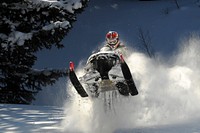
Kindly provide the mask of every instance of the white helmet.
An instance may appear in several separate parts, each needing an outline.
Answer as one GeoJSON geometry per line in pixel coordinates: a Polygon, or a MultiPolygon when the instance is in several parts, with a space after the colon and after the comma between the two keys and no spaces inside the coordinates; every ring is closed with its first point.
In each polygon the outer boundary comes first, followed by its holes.
{"type": "Polygon", "coordinates": [[[106,35],[106,40],[108,44],[112,45],[116,45],[117,44],[119,40],[119,36],[117,32],[115,31],[109,31],[106,35]]]}

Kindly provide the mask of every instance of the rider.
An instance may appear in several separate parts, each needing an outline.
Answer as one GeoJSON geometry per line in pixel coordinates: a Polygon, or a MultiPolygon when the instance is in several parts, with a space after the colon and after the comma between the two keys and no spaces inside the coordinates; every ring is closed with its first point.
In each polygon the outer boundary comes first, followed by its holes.
{"type": "Polygon", "coordinates": [[[124,55],[126,50],[126,48],[124,44],[122,44],[122,43],[119,39],[119,34],[115,31],[109,31],[106,35],[106,43],[101,49],[101,51],[104,51],[115,50],[120,53],[124,55]]]}

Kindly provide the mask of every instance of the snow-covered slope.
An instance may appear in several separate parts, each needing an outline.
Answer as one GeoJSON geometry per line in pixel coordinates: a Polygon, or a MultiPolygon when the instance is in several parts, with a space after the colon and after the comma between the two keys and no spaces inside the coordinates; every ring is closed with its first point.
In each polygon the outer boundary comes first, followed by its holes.
{"type": "MultiPolygon", "coordinates": [[[[109,30],[115,30],[119,32],[120,36],[127,44],[132,54],[127,60],[139,91],[139,96],[126,98],[122,97],[114,98],[109,103],[109,99],[101,99],[91,100],[90,98],[82,99],[78,95],[67,81],[67,79],[58,82],[56,86],[44,90],[38,96],[38,100],[33,104],[42,105],[55,105],[59,103],[66,103],[62,108],[55,107],[10,105],[1,105],[0,112],[0,131],[7,133],[14,132],[18,133],[37,132],[64,132],[75,133],[79,132],[88,133],[130,133],[134,132],[143,133],[178,133],[200,133],[199,125],[200,119],[199,113],[200,109],[198,102],[200,98],[199,84],[200,76],[199,66],[200,62],[199,54],[200,48],[199,30],[200,18],[199,13],[200,9],[196,0],[180,0],[179,3],[181,8],[177,9],[176,4],[172,1],[142,1],[144,2],[125,0],[107,0],[105,1],[93,0],[82,14],[78,15],[78,20],[74,25],[74,27],[68,35],[63,41],[66,46],[64,50],[55,50],[38,53],[39,59],[36,65],[38,67],[67,67],[70,60],[75,60],[76,66],[87,58],[94,49],[101,45],[104,40],[105,33],[109,30]],[[157,53],[156,59],[151,59],[142,53],[137,51],[139,43],[138,36],[138,28],[142,28],[145,31],[149,31],[152,41],[152,46],[157,53]],[[64,95],[65,91],[70,95],[64,95]]],[[[82,70],[77,69],[80,74],[82,70]]]]}
{"type": "Polygon", "coordinates": [[[0,132],[3,133],[51,133],[57,133],[60,128],[58,124],[64,117],[63,110],[63,109],[57,107],[49,106],[40,106],[20,105],[4,104],[0,104],[0,132]]]}
{"type": "MultiPolygon", "coordinates": [[[[63,130],[63,129],[66,125],[66,123],[61,124],[60,122],[65,118],[75,117],[74,116],[70,116],[69,114],[65,116],[62,108],[60,108],[53,106],[38,106],[14,105],[0,104],[0,119],[1,117],[0,126],[0,131],[3,133],[62,133],[67,131],[63,130]]],[[[178,133],[176,132],[185,133],[199,133],[200,130],[199,125],[200,120],[192,120],[190,121],[182,122],[175,124],[159,125],[151,126],[145,127],[147,126],[142,126],[131,128],[126,128],[126,125],[119,125],[124,127],[122,128],[118,127],[120,128],[115,127],[115,129],[112,133],[130,133],[134,132],[143,133],[178,133]]],[[[83,128],[81,125],[76,125],[76,123],[73,123],[75,124],[70,126],[72,127],[68,129],[67,133],[77,133],[77,130],[84,133],[84,129],[88,127],[83,128]],[[75,126],[77,129],[76,131],[74,128],[75,126]]],[[[76,121],[81,121],[83,116],[80,115],[87,115],[85,114],[81,114],[77,116],[82,116],[76,121]]],[[[107,129],[107,133],[109,133],[109,129],[111,130],[113,127],[112,126],[107,129]]],[[[100,127],[98,131],[95,132],[97,132],[101,131],[100,129],[106,127],[104,126],[105,127],[100,127]]],[[[107,119],[113,119],[110,115],[107,119]]],[[[102,121],[101,126],[105,123],[107,124],[107,122],[103,122],[102,121]]],[[[65,122],[68,122],[66,118],[65,122]]],[[[93,126],[96,126],[95,122],[93,126]]],[[[69,122],[71,120],[69,119],[68,119],[69,122]]],[[[101,129],[104,130],[105,132],[105,129],[101,129]]],[[[113,116],[115,115],[114,113],[113,116]]]]}

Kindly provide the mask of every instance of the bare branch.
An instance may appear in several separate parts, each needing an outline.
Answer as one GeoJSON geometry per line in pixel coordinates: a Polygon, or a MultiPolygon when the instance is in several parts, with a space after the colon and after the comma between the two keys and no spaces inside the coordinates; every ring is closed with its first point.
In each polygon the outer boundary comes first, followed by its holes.
{"type": "Polygon", "coordinates": [[[139,34],[138,35],[140,43],[143,47],[144,51],[147,53],[150,58],[154,57],[155,59],[155,55],[152,48],[151,43],[152,42],[149,31],[146,31],[146,32],[141,28],[138,29],[139,34]]]}
{"type": "Polygon", "coordinates": [[[179,0],[174,0],[175,3],[178,9],[180,9],[180,7],[178,1],[179,0]]]}

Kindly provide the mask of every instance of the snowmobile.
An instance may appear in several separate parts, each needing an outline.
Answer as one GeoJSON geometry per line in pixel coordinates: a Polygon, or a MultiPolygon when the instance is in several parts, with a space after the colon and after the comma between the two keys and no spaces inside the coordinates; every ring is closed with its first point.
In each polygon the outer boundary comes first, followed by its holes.
{"type": "Polygon", "coordinates": [[[90,92],[90,96],[91,96],[98,97],[100,93],[102,93],[106,91],[109,91],[118,90],[121,95],[127,96],[131,95],[134,96],[138,94],[138,92],[133,79],[129,68],[123,57],[123,55],[118,53],[115,51],[99,51],[99,52],[92,54],[88,59],[86,63],[86,65],[84,69],[85,70],[85,74],[81,77],[78,80],[76,73],[75,74],[74,63],[70,61],[69,72],[69,78],[72,84],[78,93],[81,97],[88,97],[90,92]],[[88,91],[85,90],[83,86],[86,85],[86,87],[85,87],[88,91]]]}

